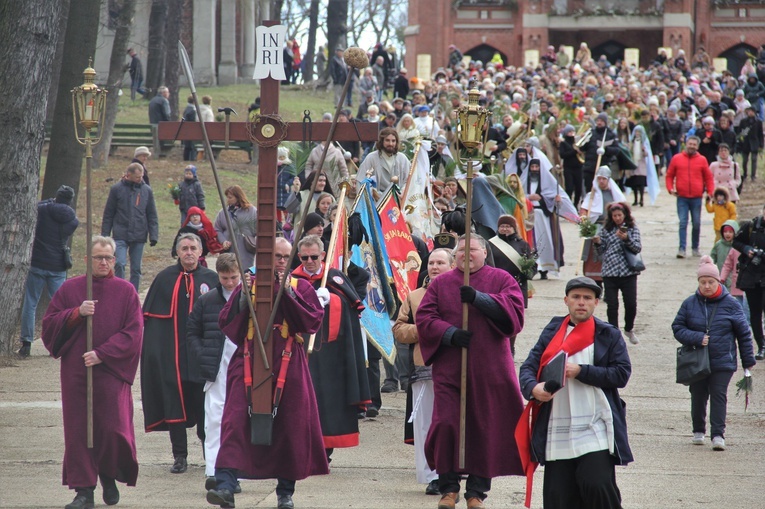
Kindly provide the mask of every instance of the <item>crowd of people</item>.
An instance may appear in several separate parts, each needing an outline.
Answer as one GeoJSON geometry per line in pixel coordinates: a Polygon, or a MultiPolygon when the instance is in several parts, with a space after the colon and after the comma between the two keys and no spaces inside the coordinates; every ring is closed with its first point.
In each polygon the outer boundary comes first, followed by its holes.
{"type": "MultiPolygon", "coordinates": [[[[483,508],[494,476],[526,475],[528,505],[535,465],[545,464],[543,507],[622,507],[614,467],[632,462],[620,392],[632,374],[627,344],[637,345],[637,289],[643,244],[634,209],[655,204],[664,175],[666,191],[676,197],[679,231],[678,258],[686,258],[688,214],[692,221],[691,254],[699,258],[698,291],[684,302],[671,329],[680,344],[708,347],[712,374],[690,386],[693,444],[704,444],[709,399],[712,448],[724,451],[726,390],[737,367],[736,344],[746,370],[765,357],[762,322],[765,303],[765,218],[738,223],[736,204],[756,177],[757,153],[763,149],[764,68],[736,77],[704,65],[688,66],[681,52],[640,69],[593,58],[584,42],[572,61],[551,47],[537,66],[517,67],[463,60],[457,48],[429,80],[408,79],[406,69],[391,67],[389,51],[376,47],[361,78],[358,112],[345,108],[336,121],[379,123],[378,141],[317,144],[303,159],[287,144],[278,148],[277,201],[280,237],[274,246],[275,294],[284,287],[265,354],[270,362],[273,410],[264,424],[250,397],[265,382],[253,379],[252,357],[260,355],[246,299],[256,300],[253,274],[241,281],[239,268],[250,269],[257,253],[257,210],[240,185],[225,188],[226,205],[212,221],[207,216],[203,184],[193,163],[184,167],[175,194],[181,220],[170,254],[178,259],[155,277],[140,309],[143,246],[158,243],[158,216],[146,169],[149,147],[139,147],[122,180],[109,191],[100,236],[93,239],[94,298],[85,300],[85,276],[66,280],[64,243],[77,226],[70,189],[62,187],[54,200],[40,203],[33,262],[26,290],[21,356],[29,356],[33,332],[28,323],[45,282],[54,296],[43,325],[43,342],[52,355],[61,359],[65,436],[64,483],[77,492],[68,509],[92,508],[99,478],[107,505],[120,500],[116,482],[135,485],[137,466],[130,389],[140,361],[145,432],[168,431],[175,475],[187,471],[187,428],[194,427],[205,448],[207,502],[232,508],[242,479],[277,479],[278,509],[292,509],[296,481],[328,472],[334,449],[359,445],[359,419],[376,417],[383,403],[381,393],[405,390],[408,402],[406,434],[415,447],[417,479],[430,495],[440,495],[438,509],[455,508],[464,476],[467,507],[483,508]],[[427,152],[430,212],[438,229],[410,222],[413,249],[420,261],[420,278],[390,317],[398,355],[392,363],[367,341],[359,320],[379,282],[353,263],[346,272],[331,268],[326,249],[343,207],[351,211],[356,194],[370,181],[374,200],[396,183],[403,189],[415,167],[418,140],[427,152]],[[551,319],[517,373],[514,366],[515,342],[536,284],[558,275],[565,262],[560,220],[579,223],[584,239],[581,255],[583,275],[567,282],[564,299],[569,315],[551,319]],[[457,109],[465,103],[470,88],[490,114],[477,148],[466,146],[458,136],[457,109]],[[85,366],[97,373],[96,446],[88,451],[81,415],[71,410],[84,400],[85,366]],[[713,217],[716,239],[710,257],[701,257],[700,235],[702,203],[713,217]],[[464,362],[468,367],[465,451],[460,454],[460,374],[464,362]],[[87,320],[95,320],[94,348],[86,352],[84,331],[87,320]],[[607,305],[607,323],[592,316],[602,295],[607,305]],[[470,197],[465,182],[468,160],[476,172],[470,197]],[[466,224],[466,205],[474,199],[473,224],[466,224]],[[501,406],[485,400],[498,391],[505,395],[501,406]],[[623,334],[619,320],[619,291],[624,305],[623,334]],[[339,202],[342,183],[349,187],[346,202],[339,202]],[[63,263],[43,263],[56,255],[63,263]],[[298,254],[289,266],[293,243],[298,254]]],[[[340,104],[347,69],[339,53],[328,62],[340,104]]]]}

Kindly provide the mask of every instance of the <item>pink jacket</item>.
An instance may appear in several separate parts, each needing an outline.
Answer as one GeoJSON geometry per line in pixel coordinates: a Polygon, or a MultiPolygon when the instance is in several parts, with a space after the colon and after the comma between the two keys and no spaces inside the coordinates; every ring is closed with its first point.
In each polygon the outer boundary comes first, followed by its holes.
{"type": "Polygon", "coordinates": [[[738,275],[738,271],[736,267],[740,253],[736,248],[731,248],[724,262],[720,275],[720,279],[724,283],[730,275],[731,283],[729,289],[731,295],[736,296],[743,296],[744,294],[743,290],[737,288],[736,285],[738,275]]]}
{"type": "Polygon", "coordinates": [[[710,165],[710,171],[712,172],[715,183],[715,187],[722,187],[729,191],[729,197],[730,201],[736,202],[740,199],[737,192],[737,188],[741,183],[741,175],[739,165],[730,158],[726,160],[719,159],[710,165]]]}

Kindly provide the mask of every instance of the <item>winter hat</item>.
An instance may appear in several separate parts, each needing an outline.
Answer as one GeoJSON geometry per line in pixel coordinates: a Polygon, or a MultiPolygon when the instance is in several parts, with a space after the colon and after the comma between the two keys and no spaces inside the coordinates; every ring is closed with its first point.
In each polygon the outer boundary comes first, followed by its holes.
{"type": "Polygon", "coordinates": [[[738,233],[740,227],[739,226],[738,222],[735,220],[728,220],[723,223],[723,224],[721,228],[721,233],[724,232],[725,228],[730,228],[733,230],[734,234],[738,233]]]}
{"type": "Polygon", "coordinates": [[[498,218],[497,227],[498,228],[503,225],[510,225],[512,228],[517,229],[517,222],[515,218],[510,215],[506,214],[502,215],[498,218]]]}
{"type": "Polygon", "coordinates": [[[189,165],[184,168],[184,174],[186,170],[187,171],[191,171],[194,177],[197,177],[197,170],[196,166],[192,165],[189,165]]]}
{"type": "Polygon", "coordinates": [[[292,162],[289,157],[289,148],[281,146],[277,150],[277,164],[281,165],[286,164],[291,164],[292,162]]]}
{"type": "Polygon", "coordinates": [[[134,157],[138,157],[140,155],[146,155],[151,156],[151,152],[148,147],[144,146],[138,146],[134,151],[134,157]]]}
{"type": "Polygon", "coordinates": [[[601,113],[597,115],[596,120],[601,120],[607,124],[608,124],[609,119],[607,114],[605,113],[601,113]]]}
{"type": "Polygon", "coordinates": [[[304,227],[304,232],[308,231],[319,225],[323,225],[324,221],[320,214],[312,212],[307,215],[304,227]]]}
{"type": "Polygon", "coordinates": [[[574,126],[569,124],[564,129],[563,127],[562,134],[563,136],[567,136],[568,134],[576,132],[574,126]]]}
{"type": "Polygon", "coordinates": [[[719,281],[720,277],[719,271],[717,267],[714,263],[710,256],[705,255],[701,257],[697,274],[697,279],[703,277],[711,277],[719,281]]]}
{"type": "Polygon", "coordinates": [[[55,201],[58,203],[69,205],[72,203],[74,195],[74,190],[70,187],[65,185],[61,185],[58,189],[56,193],[55,201]]]}

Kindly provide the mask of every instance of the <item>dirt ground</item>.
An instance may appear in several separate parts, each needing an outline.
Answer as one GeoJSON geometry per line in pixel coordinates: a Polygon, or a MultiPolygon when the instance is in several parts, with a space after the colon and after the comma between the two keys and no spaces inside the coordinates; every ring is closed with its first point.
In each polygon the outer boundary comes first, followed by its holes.
{"type": "MultiPolygon", "coordinates": [[[[708,444],[702,447],[691,445],[690,402],[687,388],[674,384],[675,342],[669,327],[683,299],[695,291],[697,258],[677,259],[677,222],[674,199],[662,193],[656,205],[635,210],[642,236],[647,270],[639,277],[638,314],[635,331],[641,344],[628,346],[634,369],[631,380],[621,394],[627,405],[629,435],[636,462],[616,471],[625,509],[685,508],[762,508],[762,481],[765,468],[765,385],[762,365],[753,368],[755,390],[747,412],[732,383],[729,394],[725,452],[713,452],[708,444]]],[[[0,369],[0,508],[61,508],[74,496],[61,483],[63,440],[59,385],[59,362],[47,356],[39,340],[34,343],[31,358],[0,369]]],[[[424,496],[424,486],[415,483],[413,448],[402,443],[405,394],[384,395],[380,417],[361,422],[361,447],[335,451],[330,475],[299,481],[295,498],[296,508],[436,508],[438,497],[424,496]]],[[[203,460],[199,442],[190,434],[190,470],[184,475],[169,474],[172,458],[167,433],[144,433],[139,383],[134,384],[135,422],[140,470],[137,488],[121,488],[121,506],[135,508],[205,508],[203,460]]],[[[538,292],[529,303],[525,327],[518,340],[516,364],[520,364],[551,316],[564,314],[563,291],[566,281],[574,275],[576,252],[580,243],[575,225],[563,224],[567,262],[560,279],[533,282],[538,292]]],[[[496,509],[522,506],[525,483],[519,476],[495,479],[486,505],[496,509]]],[[[236,502],[238,507],[276,507],[275,481],[244,481],[236,502]]],[[[758,182],[745,191],[741,217],[753,217],[765,202],[765,187],[758,182]]],[[[713,240],[711,215],[703,212],[702,251],[709,251],[713,240]]],[[[542,508],[542,468],[536,474],[533,508],[542,508]]],[[[596,314],[605,320],[605,304],[601,302],[596,314]]],[[[732,377],[735,383],[742,375],[741,369],[732,377]]],[[[96,494],[97,506],[101,506],[99,488],[96,494]]],[[[503,404],[499,393],[495,404],[503,404]]]]}

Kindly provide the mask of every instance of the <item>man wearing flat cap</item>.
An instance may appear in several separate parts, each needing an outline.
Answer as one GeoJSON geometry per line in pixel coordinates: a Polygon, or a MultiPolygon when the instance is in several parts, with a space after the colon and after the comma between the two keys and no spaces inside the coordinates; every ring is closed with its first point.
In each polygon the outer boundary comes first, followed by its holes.
{"type": "Polygon", "coordinates": [[[621,495],[615,480],[615,465],[625,465],[633,460],[627,437],[626,414],[618,389],[626,386],[631,373],[631,364],[622,335],[617,328],[592,316],[602,293],[595,281],[587,277],[577,277],[567,283],[564,301],[569,311],[568,316],[552,318],[518,372],[522,394],[529,402],[514,432],[527,478],[526,507],[530,507],[533,474],[538,463],[545,466],[543,492],[543,509],[575,508],[621,508],[621,495]],[[562,370],[553,369],[559,362],[562,370]]]}

